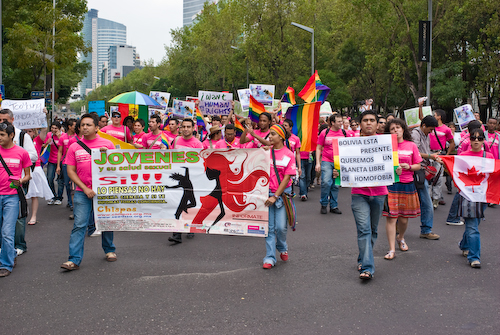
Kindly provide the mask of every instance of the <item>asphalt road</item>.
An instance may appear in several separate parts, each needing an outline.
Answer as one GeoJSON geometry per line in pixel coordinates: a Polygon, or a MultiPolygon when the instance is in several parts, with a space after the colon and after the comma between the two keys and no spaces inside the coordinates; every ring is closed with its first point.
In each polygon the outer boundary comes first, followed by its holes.
{"type": "MultiPolygon", "coordinates": [[[[350,208],[350,189],[341,189],[339,198],[342,215],[319,213],[319,190],[317,186],[307,202],[296,202],[300,221],[296,232],[288,231],[290,261],[286,263],[280,261],[272,270],[262,270],[265,247],[263,238],[198,235],[174,247],[167,241],[168,233],[142,233],[120,232],[115,234],[118,262],[110,263],[105,261],[99,238],[87,238],[84,258],[79,271],[63,272],[58,266],[67,259],[69,237],[73,222],[68,219],[69,209],[64,206],[48,206],[42,201],[39,214],[39,224],[27,227],[28,252],[18,258],[18,265],[10,276],[0,279],[0,334],[297,334],[500,334],[500,246],[500,205],[486,210],[487,219],[480,224],[482,244],[482,269],[471,269],[456,245],[464,230],[464,226],[446,226],[445,220],[449,206],[440,206],[435,212],[434,231],[442,236],[438,241],[419,239],[419,219],[411,219],[406,238],[410,251],[398,252],[393,262],[382,259],[388,249],[384,218],[379,225],[379,238],[374,249],[376,272],[373,279],[367,282],[359,281],[356,269],[357,248],[355,223],[350,208]]],[[[450,204],[453,196],[445,194],[445,200],[450,204]]]]}

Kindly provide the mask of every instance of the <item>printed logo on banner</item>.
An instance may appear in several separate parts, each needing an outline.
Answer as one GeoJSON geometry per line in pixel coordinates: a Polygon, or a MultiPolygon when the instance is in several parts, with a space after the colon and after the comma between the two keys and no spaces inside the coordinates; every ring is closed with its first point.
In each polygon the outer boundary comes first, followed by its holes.
{"type": "Polygon", "coordinates": [[[248,225],[248,233],[250,234],[254,234],[265,235],[265,227],[261,226],[248,225]]]}

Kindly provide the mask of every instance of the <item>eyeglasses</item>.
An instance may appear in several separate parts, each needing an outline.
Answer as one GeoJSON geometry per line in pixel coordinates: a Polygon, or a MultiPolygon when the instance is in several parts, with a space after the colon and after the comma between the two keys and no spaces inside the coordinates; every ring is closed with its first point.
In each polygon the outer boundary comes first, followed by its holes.
{"type": "Polygon", "coordinates": [[[485,139],[485,137],[481,136],[470,136],[470,140],[473,141],[484,141],[485,139]]]}

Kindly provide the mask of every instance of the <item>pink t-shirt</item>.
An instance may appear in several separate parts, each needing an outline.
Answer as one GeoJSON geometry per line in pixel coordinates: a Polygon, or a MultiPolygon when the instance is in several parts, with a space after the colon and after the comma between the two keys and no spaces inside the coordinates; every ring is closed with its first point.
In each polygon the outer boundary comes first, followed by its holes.
{"type": "MultiPolygon", "coordinates": [[[[404,141],[398,144],[398,151],[399,163],[406,163],[410,165],[416,164],[421,162],[422,158],[418,150],[417,145],[413,142],[404,140],[404,141]]],[[[403,169],[401,175],[399,176],[400,182],[405,183],[413,182],[413,178],[414,172],[410,170],[403,169]]]]}
{"type": "Polygon", "coordinates": [[[216,145],[220,140],[218,141],[214,141],[207,138],[207,139],[202,142],[203,148],[206,149],[214,149],[216,145]],[[212,145],[212,148],[210,148],[210,141],[212,145]]]}
{"type": "Polygon", "coordinates": [[[70,140],[76,138],[76,134],[70,135],[69,135],[66,133],[65,133],[61,135],[60,139],[60,143],[63,149],[61,160],[63,161],[63,164],[65,164],[64,161],[65,156],[69,147],[72,143],[76,142],[77,140],[72,141],[70,140]]]}
{"type": "Polygon", "coordinates": [[[126,142],[132,141],[132,138],[129,127],[123,126],[116,127],[111,124],[111,125],[106,126],[100,130],[105,133],[110,135],[121,141],[126,142]],[[126,135],[127,139],[125,139],[125,133],[126,131],[126,135]]]}
{"type": "MultiPolygon", "coordinates": [[[[92,178],[91,159],[91,155],[82,147],[77,143],[73,143],[69,148],[66,157],[66,164],[69,165],[76,166],[76,172],[81,181],[89,188],[92,188],[92,178]]],[[[86,140],[84,137],[81,141],[85,144],[91,149],[105,147],[109,149],[115,149],[115,148],[112,142],[99,136],[98,135],[95,139],[91,140],[86,140]]],[[[76,186],[76,191],[83,191],[80,187],[76,186]]]]}
{"type": "Polygon", "coordinates": [[[143,136],[147,134],[144,132],[139,133],[141,134],[135,134],[133,137],[132,143],[135,144],[140,144],[140,141],[143,136]]]}
{"type": "Polygon", "coordinates": [[[331,162],[333,162],[333,146],[332,146],[334,137],[335,138],[342,137],[344,137],[344,134],[342,130],[334,131],[329,128],[327,128],[322,131],[319,136],[317,144],[323,146],[322,157],[322,161],[331,162]]]}
{"type": "Polygon", "coordinates": [[[294,154],[296,151],[300,151],[301,144],[300,139],[299,137],[293,134],[292,133],[289,139],[288,140],[290,145],[290,149],[294,154]]]}
{"type": "Polygon", "coordinates": [[[41,166],[41,162],[40,155],[42,150],[43,142],[40,137],[41,136],[37,136],[33,141],[35,148],[37,152],[39,158],[37,160],[35,164],[35,166],[41,166]]]}
{"type": "Polygon", "coordinates": [[[164,131],[164,133],[167,137],[169,139],[169,143],[173,143],[171,142],[179,135],[175,135],[173,134],[169,131],[164,131]]]}
{"type": "Polygon", "coordinates": [[[142,145],[145,149],[161,149],[161,145],[162,141],[161,137],[161,133],[155,135],[151,132],[149,133],[143,134],[138,144],[142,145]],[[155,141],[154,145],[153,141],[155,141]]]}
{"type": "Polygon", "coordinates": [[[495,159],[500,159],[499,152],[499,146],[500,136],[497,132],[491,133],[487,132],[487,141],[488,141],[487,145],[490,149],[490,151],[495,159]]]}
{"type": "MultiPolygon", "coordinates": [[[[278,150],[274,150],[276,162],[277,169],[281,180],[287,175],[296,176],[296,163],[295,156],[288,148],[284,147],[278,150]]],[[[272,154],[272,150],[269,150],[270,160],[271,164],[270,171],[270,186],[269,188],[272,193],[276,192],[279,186],[278,180],[276,176],[273,161],[272,154]]],[[[286,187],[291,187],[292,182],[291,178],[286,187]]]]}
{"type": "MultiPolygon", "coordinates": [[[[251,142],[247,143],[246,149],[247,148],[260,148],[262,145],[262,143],[251,135],[247,134],[247,139],[251,139],[251,142]]],[[[256,129],[255,131],[254,129],[254,133],[260,137],[267,140],[270,131],[269,128],[266,132],[262,132],[260,129],[256,129]]]]}
{"type": "Polygon", "coordinates": [[[238,138],[235,137],[233,141],[230,144],[226,139],[222,139],[217,142],[215,146],[216,149],[231,148],[241,148],[241,146],[238,138]]]}
{"type": "Polygon", "coordinates": [[[51,132],[49,132],[46,137],[44,144],[49,142],[52,139],[53,142],[50,145],[50,151],[49,158],[48,162],[50,163],[57,164],[58,149],[61,143],[60,142],[60,137],[58,137],[51,132]]]}
{"type": "Polygon", "coordinates": [[[310,153],[311,152],[305,151],[300,151],[300,158],[303,159],[309,159],[310,153]]]}
{"type": "MultiPolygon", "coordinates": [[[[463,152],[468,151],[470,148],[470,136],[468,133],[462,140],[457,150],[457,154],[459,155],[463,152]]],[[[482,151],[483,150],[484,150],[489,153],[491,150],[490,151],[490,147],[485,140],[482,151]]]]}
{"type": "Polygon", "coordinates": [[[434,151],[446,150],[446,145],[447,141],[453,140],[453,134],[450,128],[447,126],[443,124],[443,125],[436,127],[435,128],[435,132],[434,131],[430,132],[429,136],[430,142],[430,148],[433,152],[434,151]],[[440,145],[438,142],[436,138],[436,134],[435,133],[437,133],[441,146],[440,145]],[[443,150],[441,147],[442,146],[443,150]]]}
{"type": "Polygon", "coordinates": [[[203,145],[197,138],[193,136],[189,140],[185,140],[182,136],[178,136],[174,142],[173,148],[177,149],[180,148],[198,148],[203,149],[203,145]]]}
{"type": "Polygon", "coordinates": [[[359,137],[360,135],[360,130],[351,130],[352,136],[353,137],[359,137]]]}
{"type": "MultiPolygon", "coordinates": [[[[0,153],[13,176],[12,177],[18,180],[22,177],[22,173],[23,169],[32,165],[28,152],[23,148],[19,146],[15,145],[9,149],[5,149],[0,146],[0,153]]],[[[17,194],[17,190],[14,188],[10,188],[11,181],[8,179],[10,178],[7,172],[4,168],[2,164],[0,164],[0,195],[10,195],[17,194]]]]}
{"type": "MultiPolygon", "coordinates": [[[[477,152],[473,152],[475,151],[467,150],[469,151],[465,151],[459,154],[461,156],[470,156],[483,157],[483,151],[477,152]]],[[[494,158],[492,154],[486,151],[485,158],[494,158]]]]}

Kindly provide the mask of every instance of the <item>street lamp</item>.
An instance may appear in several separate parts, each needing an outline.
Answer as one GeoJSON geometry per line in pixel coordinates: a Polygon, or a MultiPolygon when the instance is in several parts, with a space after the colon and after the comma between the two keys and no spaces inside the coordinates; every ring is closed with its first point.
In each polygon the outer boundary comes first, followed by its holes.
{"type": "MultiPolygon", "coordinates": [[[[247,78],[247,89],[249,86],[249,64],[248,59],[245,55],[246,64],[247,78]]],[[[239,48],[235,46],[232,46],[231,44],[231,48],[235,50],[239,50],[239,48]]]]}
{"type": "Polygon", "coordinates": [[[314,65],[314,29],[294,22],[291,22],[292,25],[309,32],[312,34],[311,45],[311,73],[313,76],[315,72],[314,65]]]}
{"type": "Polygon", "coordinates": [[[431,91],[430,93],[431,85],[431,71],[432,49],[432,0],[428,0],[428,17],[430,34],[429,45],[429,60],[427,64],[427,82],[426,89],[427,101],[426,105],[431,107],[431,95],[430,97],[431,91]]]}

